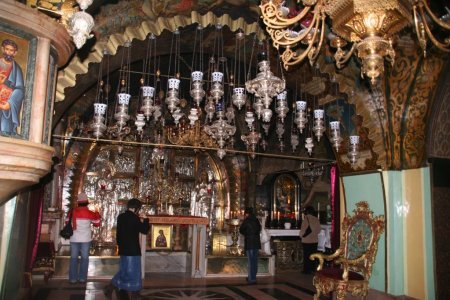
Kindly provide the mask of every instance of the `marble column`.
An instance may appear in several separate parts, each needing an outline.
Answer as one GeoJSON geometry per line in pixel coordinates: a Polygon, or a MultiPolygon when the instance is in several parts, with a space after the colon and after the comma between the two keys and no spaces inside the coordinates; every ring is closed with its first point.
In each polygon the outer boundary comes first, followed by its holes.
{"type": "MultiPolygon", "coordinates": [[[[31,115],[31,120],[35,120],[30,127],[30,134],[29,138],[31,142],[40,143],[43,141],[43,133],[46,120],[45,115],[45,109],[47,97],[47,87],[49,66],[50,50],[50,41],[48,38],[38,37],[37,52],[35,59],[36,64],[35,69],[36,76],[35,77],[33,91],[31,115]]],[[[51,118],[51,112],[49,117],[51,118]]]]}

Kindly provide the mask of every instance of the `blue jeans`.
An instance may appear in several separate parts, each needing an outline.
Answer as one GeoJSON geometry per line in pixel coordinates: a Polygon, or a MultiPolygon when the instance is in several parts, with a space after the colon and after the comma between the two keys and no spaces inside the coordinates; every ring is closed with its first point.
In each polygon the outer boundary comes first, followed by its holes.
{"type": "Polygon", "coordinates": [[[248,282],[253,283],[251,282],[256,282],[256,277],[258,266],[258,255],[259,249],[250,249],[246,251],[246,254],[248,258],[248,282]]]}
{"type": "Polygon", "coordinates": [[[89,251],[91,242],[71,242],[70,245],[71,255],[70,259],[69,278],[70,282],[82,281],[86,282],[87,278],[89,259],[89,251]],[[81,257],[80,265],[78,268],[78,257],[79,253],[81,257]]]}
{"type": "Polygon", "coordinates": [[[111,281],[114,286],[122,290],[130,291],[132,292],[141,290],[142,286],[141,260],[141,256],[125,256],[121,255],[119,263],[119,270],[112,279],[111,281]]]}

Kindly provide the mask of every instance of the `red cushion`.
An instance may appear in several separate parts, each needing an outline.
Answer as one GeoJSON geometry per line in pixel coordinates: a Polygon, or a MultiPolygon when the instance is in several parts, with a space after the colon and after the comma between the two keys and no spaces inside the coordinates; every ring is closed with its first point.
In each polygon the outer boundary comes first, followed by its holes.
{"type": "MultiPolygon", "coordinates": [[[[343,269],[337,268],[326,268],[316,272],[316,275],[318,275],[338,280],[342,280],[343,269]]],[[[349,271],[348,280],[364,280],[364,278],[361,274],[351,271],[349,271]]]]}

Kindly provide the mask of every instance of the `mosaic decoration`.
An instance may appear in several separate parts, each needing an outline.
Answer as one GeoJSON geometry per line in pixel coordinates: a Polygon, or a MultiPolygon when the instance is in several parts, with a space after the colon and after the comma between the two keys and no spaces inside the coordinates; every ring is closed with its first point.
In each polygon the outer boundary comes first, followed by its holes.
{"type": "Polygon", "coordinates": [[[368,223],[363,220],[358,220],[351,228],[348,234],[348,241],[349,245],[351,245],[348,249],[348,255],[347,255],[349,259],[355,259],[359,257],[366,252],[370,243],[372,235],[372,231],[368,223]]]}

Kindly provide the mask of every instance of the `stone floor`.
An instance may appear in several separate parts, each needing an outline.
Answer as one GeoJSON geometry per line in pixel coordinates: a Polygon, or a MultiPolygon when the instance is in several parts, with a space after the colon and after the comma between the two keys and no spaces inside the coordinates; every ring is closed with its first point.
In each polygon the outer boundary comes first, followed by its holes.
{"type": "MultiPolygon", "coordinates": [[[[259,277],[256,285],[247,285],[244,278],[214,278],[194,279],[180,273],[147,273],[143,282],[142,299],[156,300],[161,299],[177,299],[184,300],[207,299],[225,300],[229,299],[270,300],[313,299],[314,289],[312,283],[312,275],[303,275],[296,271],[284,271],[272,276],[259,277]]],[[[91,299],[101,300],[106,299],[102,290],[107,284],[109,280],[90,280],[84,284],[69,284],[67,279],[50,279],[48,283],[38,279],[34,279],[32,289],[28,299],[43,300],[57,300],[68,299],[72,300],[91,299]]],[[[376,291],[370,290],[367,300],[401,299],[407,299],[404,297],[393,297],[376,291]]],[[[321,297],[321,300],[331,299],[331,297],[321,297]]],[[[119,299],[114,295],[112,299],[119,299]]]]}
{"type": "MultiPolygon", "coordinates": [[[[143,283],[143,288],[141,292],[142,299],[214,299],[220,300],[231,299],[256,299],[260,300],[269,299],[281,299],[285,300],[294,299],[312,299],[314,291],[312,284],[312,276],[301,275],[296,272],[287,272],[289,273],[279,275],[272,277],[259,277],[256,285],[247,285],[244,278],[216,278],[194,279],[180,273],[167,273],[163,274],[151,273],[147,273],[143,283]]],[[[105,299],[102,289],[109,282],[106,280],[93,280],[83,284],[69,284],[65,279],[50,279],[46,285],[42,280],[34,280],[31,294],[31,299],[42,300],[52,300],[69,299],[73,300],[84,299],[105,299]]],[[[115,295],[112,299],[118,299],[115,295]]]]}
{"type": "MultiPolygon", "coordinates": [[[[210,277],[198,279],[191,278],[188,273],[161,272],[157,273],[146,273],[141,294],[141,299],[157,300],[162,299],[175,299],[184,300],[209,299],[222,300],[229,299],[270,300],[313,299],[315,289],[312,284],[313,275],[306,275],[297,270],[278,269],[274,277],[269,274],[259,274],[256,285],[248,285],[245,280],[245,275],[238,277],[210,277]]],[[[95,299],[100,300],[106,299],[103,293],[103,288],[108,284],[110,279],[117,270],[117,266],[107,268],[110,264],[103,262],[90,265],[88,282],[83,284],[69,284],[67,276],[69,253],[68,247],[62,247],[58,253],[60,261],[57,260],[55,272],[50,280],[46,284],[40,274],[33,275],[32,289],[23,297],[17,297],[21,300],[67,300],[95,299]]],[[[370,289],[367,300],[405,299],[413,299],[406,297],[395,297],[370,289]]],[[[105,259],[117,259],[117,255],[113,252],[91,253],[90,263],[96,260],[92,258],[98,255],[105,259]]],[[[333,297],[322,296],[319,300],[332,300],[333,297]]],[[[358,299],[353,297],[346,297],[346,300],[358,299]]],[[[120,299],[114,295],[112,299],[120,299]]]]}

